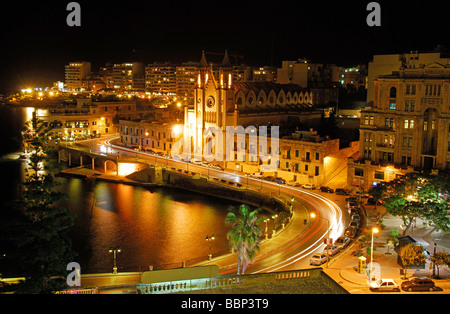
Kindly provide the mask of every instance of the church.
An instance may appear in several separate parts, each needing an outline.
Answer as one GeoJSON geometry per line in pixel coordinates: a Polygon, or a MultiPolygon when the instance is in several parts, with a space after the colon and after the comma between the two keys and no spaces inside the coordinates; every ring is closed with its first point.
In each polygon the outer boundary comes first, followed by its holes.
{"type": "Polygon", "coordinates": [[[245,128],[252,126],[257,128],[261,126],[286,128],[290,126],[293,128],[300,123],[305,123],[312,127],[319,121],[322,112],[328,113],[333,109],[338,97],[338,90],[333,88],[325,89],[307,89],[295,84],[278,84],[270,82],[233,82],[232,67],[226,50],[221,66],[214,68],[212,63],[208,64],[204,51],[200,61],[191,105],[185,107],[184,128],[185,134],[191,134],[193,148],[199,152],[203,151],[204,146],[208,140],[204,135],[206,130],[213,128],[218,128],[224,133],[227,127],[237,128],[239,126],[245,128]]]}

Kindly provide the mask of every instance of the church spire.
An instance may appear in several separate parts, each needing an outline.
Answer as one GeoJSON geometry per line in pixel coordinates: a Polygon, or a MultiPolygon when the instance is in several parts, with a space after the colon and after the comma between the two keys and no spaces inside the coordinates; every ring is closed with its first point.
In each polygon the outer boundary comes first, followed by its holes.
{"type": "Polygon", "coordinates": [[[202,67],[206,67],[208,66],[205,56],[204,49],[202,52],[202,56],[200,62],[200,66],[202,67]]]}
{"type": "Polygon", "coordinates": [[[228,55],[228,53],[226,49],[225,52],[224,58],[222,62],[222,66],[225,67],[230,67],[231,65],[228,55]]]}

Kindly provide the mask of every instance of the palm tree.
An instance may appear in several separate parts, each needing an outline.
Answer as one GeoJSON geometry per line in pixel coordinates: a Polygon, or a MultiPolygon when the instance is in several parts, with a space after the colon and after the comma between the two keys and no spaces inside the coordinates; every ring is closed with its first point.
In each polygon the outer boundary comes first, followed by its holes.
{"type": "Polygon", "coordinates": [[[253,259],[256,251],[259,251],[259,246],[261,230],[258,224],[262,223],[264,219],[262,217],[258,218],[257,215],[260,209],[257,209],[250,212],[248,207],[245,205],[241,205],[237,213],[235,213],[234,209],[227,214],[225,223],[233,226],[231,230],[227,233],[227,238],[229,239],[231,247],[237,252],[238,262],[237,271],[237,275],[243,275],[247,266],[253,259]]]}

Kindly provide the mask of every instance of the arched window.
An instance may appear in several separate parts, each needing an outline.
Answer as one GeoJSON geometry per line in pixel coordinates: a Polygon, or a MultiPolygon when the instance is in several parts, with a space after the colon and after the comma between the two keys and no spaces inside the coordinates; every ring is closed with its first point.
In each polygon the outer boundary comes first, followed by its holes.
{"type": "Polygon", "coordinates": [[[390,96],[388,97],[392,98],[396,98],[396,89],[395,87],[391,87],[390,90],[390,96]]]}

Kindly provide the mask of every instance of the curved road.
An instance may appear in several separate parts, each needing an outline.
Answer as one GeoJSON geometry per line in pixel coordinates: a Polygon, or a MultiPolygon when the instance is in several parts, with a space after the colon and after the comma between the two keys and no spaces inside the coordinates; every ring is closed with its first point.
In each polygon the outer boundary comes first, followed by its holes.
{"type": "MultiPolygon", "coordinates": [[[[83,145],[88,146],[92,149],[100,151],[100,145],[105,145],[110,148],[108,154],[116,156],[119,151],[122,157],[127,157],[148,162],[193,172],[206,176],[239,183],[249,189],[257,190],[289,201],[294,197],[295,207],[294,215],[298,215],[297,219],[307,219],[307,225],[298,230],[294,230],[297,234],[294,241],[290,241],[286,244],[248,265],[245,274],[310,268],[309,259],[314,253],[322,251],[324,246],[323,241],[328,235],[335,240],[342,235],[349,222],[349,216],[347,211],[343,211],[336,203],[323,196],[323,193],[297,188],[257,179],[231,172],[218,170],[203,166],[158,156],[111,144],[110,141],[119,137],[113,137],[82,141],[83,145]],[[317,215],[314,219],[308,215],[313,212],[317,215]]],[[[222,271],[220,275],[230,275],[236,272],[236,269],[222,271]]],[[[321,266],[326,267],[326,263],[321,266]]]]}

